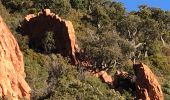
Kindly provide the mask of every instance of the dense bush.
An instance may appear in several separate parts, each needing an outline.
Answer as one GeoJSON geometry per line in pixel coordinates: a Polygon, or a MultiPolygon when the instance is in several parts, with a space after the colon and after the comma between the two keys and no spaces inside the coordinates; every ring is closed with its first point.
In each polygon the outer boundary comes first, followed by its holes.
{"type": "Polygon", "coordinates": [[[39,96],[47,86],[46,80],[48,79],[48,68],[49,62],[48,58],[44,55],[37,53],[32,50],[29,50],[29,49],[25,51],[24,56],[25,68],[26,76],[27,74],[26,80],[29,84],[29,85],[32,89],[32,96],[39,96]]]}
{"type": "Polygon", "coordinates": [[[164,99],[167,100],[169,99],[170,95],[170,86],[169,81],[170,83],[169,78],[169,77],[163,81],[162,86],[162,90],[164,93],[164,99]]]}
{"type": "Polygon", "coordinates": [[[62,100],[74,99],[79,100],[90,100],[88,99],[96,100],[100,99],[109,100],[115,98],[113,99],[118,99],[123,100],[123,96],[122,98],[119,93],[115,92],[114,90],[110,90],[108,86],[100,81],[100,79],[93,77],[90,75],[83,73],[78,73],[74,66],[72,66],[68,64],[63,60],[62,61],[61,57],[57,57],[53,56],[53,67],[51,71],[53,71],[52,74],[55,79],[51,81],[56,81],[56,86],[54,92],[50,98],[50,99],[54,100],[58,99],[57,100],[63,99],[62,100]],[[92,94],[94,95],[91,95],[92,94]]]}
{"type": "Polygon", "coordinates": [[[44,40],[42,41],[43,43],[45,53],[46,52],[51,53],[49,52],[54,52],[56,48],[55,45],[54,33],[52,32],[46,32],[45,35],[46,35],[44,40]]]}
{"type": "Polygon", "coordinates": [[[87,100],[91,99],[95,100],[102,99],[109,100],[114,98],[114,100],[118,99],[120,100],[124,100],[124,96],[123,98],[119,93],[114,91],[115,90],[110,90],[110,89],[106,84],[101,82],[100,79],[94,77],[89,74],[81,73],[77,72],[77,71],[74,66],[70,65],[67,60],[65,60],[59,55],[57,55],[53,54],[47,57],[43,56],[45,55],[37,54],[29,49],[27,52],[28,58],[25,58],[25,65],[27,76],[26,80],[32,88],[32,99],[37,100],[47,99],[52,100],[66,100],[70,99],[83,100],[87,100]],[[45,61],[41,62],[43,60],[48,60],[49,64],[44,63],[44,62],[45,61]]]}
{"type": "Polygon", "coordinates": [[[169,75],[170,73],[170,66],[169,68],[170,58],[165,56],[164,56],[157,54],[159,55],[150,56],[149,59],[151,63],[151,65],[153,65],[159,74],[160,73],[166,75],[166,74],[169,75]]]}

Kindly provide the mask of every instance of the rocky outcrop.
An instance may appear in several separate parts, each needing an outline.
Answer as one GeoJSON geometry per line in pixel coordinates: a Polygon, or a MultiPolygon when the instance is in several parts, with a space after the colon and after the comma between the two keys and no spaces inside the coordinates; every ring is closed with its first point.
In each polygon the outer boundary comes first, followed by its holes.
{"type": "Polygon", "coordinates": [[[16,41],[14,37],[7,27],[5,23],[4,23],[2,18],[0,16],[0,97],[4,98],[6,100],[5,98],[8,98],[8,100],[17,100],[23,98],[31,99],[30,98],[30,90],[31,90],[27,83],[26,84],[25,78],[24,67],[23,56],[16,41]]]}
{"type": "Polygon", "coordinates": [[[149,67],[142,63],[138,64],[135,64],[133,67],[135,72],[136,78],[136,91],[137,99],[146,100],[163,100],[163,95],[160,84],[159,84],[157,79],[155,75],[152,72],[149,67]]]}
{"type": "Polygon", "coordinates": [[[94,74],[95,76],[100,78],[106,83],[110,86],[112,86],[112,81],[113,83],[112,77],[105,71],[99,71],[101,72],[97,72],[94,74]]]}
{"type": "Polygon", "coordinates": [[[27,15],[19,28],[18,28],[20,33],[21,33],[24,35],[28,35],[30,39],[29,38],[30,42],[29,44],[40,51],[44,51],[41,42],[42,44],[43,39],[45,36],[46,32],[53,32],[54,34],[55,47],[57,47],[52,52],[59,53],[63,56],[70,56],[71,59],[73,64],[76,64],[77,62],[75,55],[76,51],[78,48],[77,44],[76,46],[75,32],[73,27],[72,22],[62,19],[57,15],[53,13],[51,13],[50,9],[44,9],[44,10],[36,15],[37,14],[31,14],[27,15]]]}

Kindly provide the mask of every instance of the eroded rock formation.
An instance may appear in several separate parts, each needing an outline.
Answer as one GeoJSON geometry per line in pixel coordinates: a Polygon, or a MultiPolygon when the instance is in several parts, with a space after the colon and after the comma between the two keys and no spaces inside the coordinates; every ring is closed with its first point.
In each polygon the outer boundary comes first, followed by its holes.
{"type": "Polygon", "coordinates": [[[53,32],[54,34],[55,47],[57,47],[52,52],[59,53],[64,56],[70,56],[71,59],[73,64],[77,63],[75,56],[76,48],[78,48],[75,41],[75,32],[72,23],[69,21],[65,21],[67,20],[62,19],[57,15],[53,13],[51,13],[50,9],[44,9],[44,10],[36,15],[37,14],[31,14],[27,15],[22,23],[21,27],[19,28],[19,32],[23,34],[24,35],[28,35],[30,39],[29,38],[30,42],[29,44],[40,51],[44,51],[44,48],[41,43],[42,43],[43,39],[45,36],[46,32],[53,32]]]}
{"type": "Polygon", "coordinates": [[[102,78],[102,80],[110,86],[112,86],[112,82],[113,82],[111,75],[110,75],[105,71],[98,71],[100,72],[96,72],[94,75],[97,77],[102,78]]]}
{"type": "Polygon", "coordinates": [[[155,75],[152,72],[149,67],[142,63],[138,64],[135,64],[133,67],[135,72],[136,78],[136,91],[137,99],[146,100],[163,100],[163,95],[160,84],[159,84],[157,79],[155,75]]]}
{"type": "Polygon", "coordinates": [[[25,98],[30,99],[30,90],[31,90],[27,83],[26,84],[25,78],[24,67],[23,56],[16,41],[14,37],[3,21],[3,20],[0,15],[0,97],[4,98],[6,100],[5,98],[8,98],[8,100],[19,100],[17,99],[25,98]]]}

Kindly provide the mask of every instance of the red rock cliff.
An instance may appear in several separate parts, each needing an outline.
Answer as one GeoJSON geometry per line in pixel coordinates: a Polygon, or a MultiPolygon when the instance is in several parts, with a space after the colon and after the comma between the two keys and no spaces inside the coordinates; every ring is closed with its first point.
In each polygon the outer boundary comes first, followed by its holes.
{"type": "Polygon", "coordinates": [[[64,56],[70,56],[73,63],[75,64],[76,62],[75,54],[76,50],[75,36],[75,32],[72,23],[69,21],[65,21],[67,20],[62,19],[57,15],[51,12],[50,9],[44,9],[44,10],[36,15],[37,14],[30,14],[26,16],[24,21],[23,21],[21,26],[19,30],[20,30],[20,34],[21,33],[24,35],[28,35],[30,39],[30,44],[39,49],[43,51],[43,48],[41,44],[39,44],[43,37],[46,32],[53,32],[55,36],[55,44],[56,48],[54,51],[54,52],[59,53],[64,56]]]}
{"type": "Polygon", "coordinates": [[[11,32],[9,30],[1,17],[0,15],[0,97],[5,98],[3,99],[7,98],[10,100],[16,100],[20,99],[24,97],[28,99],[30,99],[30,90],[31,90],[27,83],[26,84],[25,78],[24,67],[23,56],[15,39],[11,32]]]}
{"type": "Polygon", "coordinates": [[[157,79],[155,75],[152,72],[149,67],[142,63],[138,64],[135,64],[134,67],[133,66],[136,76],[136,89],[137,99],[146,100],[163,100],[163,95],[160,84],[159,84],[157,79]]]}

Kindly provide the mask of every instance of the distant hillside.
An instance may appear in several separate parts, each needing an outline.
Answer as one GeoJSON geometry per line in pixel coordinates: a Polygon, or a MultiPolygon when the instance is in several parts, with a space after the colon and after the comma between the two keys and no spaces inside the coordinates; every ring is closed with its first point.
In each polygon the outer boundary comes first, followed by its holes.
{"type": "Polygon", "coordinates": [[[48,47],[48,49],[41,49],[31,44],[29,36],[21,34],[18,30],[27,14],[36,14],[45,8],[50,8],[54,13],[59,15],[62,19],[70,20],[73,24],[75,30],[76,42],[83,51],[86,56],[92,63],[92,67],[98,70],[103,69],[110,69],[106,71],[113,76],[116,70],[120,69],[134,75],[132,66],[134,61],[137,62],[143,62],[149,66],[158,78],[158,80],[162,87],[165,100],[170,100],[170,12],[142,5],[139,7],[140,11],[127,12],[122,4],[118,2],[112,2],[112,0],[1,0],[0,5],[0,14],[8,25],[15,36],[24,55],[25,68],[27,76],[26,79],[32,90],[32,99],[35,100],[44,98],[50,100],[88,100],[115,100],[119,99],[126,100],[124,99],[131,100],[133,96],[131,90],[125,90],[121,93],[114,90],[110,90],[108,86],[99,79],[81,71],[76,69],[75,65],[70,65],[69,60],[70,58],[66,56],[64,57],[58,54],[55,49],[53,32],[47,32],[47,35],[41,41],[50,41],[47,46],[39,42],[42,48],[48,47]],[[48,84],[50,81],[51,85],[48,84]],[[48,88],[50,88],[48,92],[48,88]]]}

